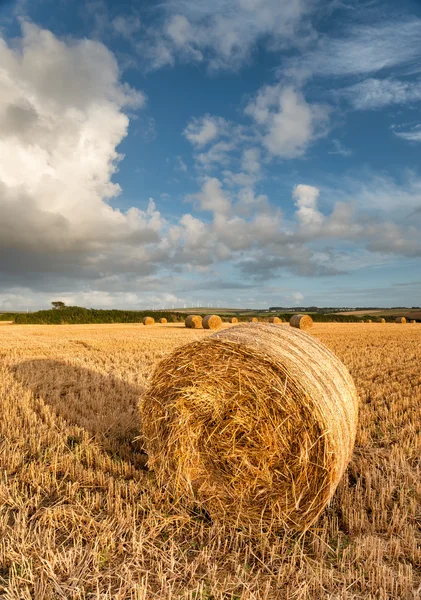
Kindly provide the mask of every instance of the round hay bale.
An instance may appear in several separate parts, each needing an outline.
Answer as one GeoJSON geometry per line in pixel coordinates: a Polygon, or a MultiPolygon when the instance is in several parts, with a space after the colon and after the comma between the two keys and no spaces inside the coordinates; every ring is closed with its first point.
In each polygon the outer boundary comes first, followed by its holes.
{"type": "Polygon", "coordinates": [[[308,329],[312,327],[313,326],[313,322],[312,318],[308,315],[304,315],[296,314],[298,315],[293,315],[290,320],[290,325],[295,328],[302,329],[308,329]]]}
{"type": "Polygon", "coordinates": [[[189,315],[185,320],[185,325],[187,328],[191,328],[195,329],[203,327],[202,326],[202,317],[199,315],[189,315]]]}
{"type": "Polygon", "coordinates": [[[402,324],[406,323],[406,318],[404,317],[397,317],[395,320],[396,323],[402,324]]]}
{"type": "Polygon", "coordinates": [[[167,319],[165,318],[160,318],[159,322],[162,324],[166,324],[167,323],[167,319]]]}
{"type": "Polygon", "coordinates": [[[281,319],[278,317],[274,316],[269,318],[269,323],[277,324],[282,323],[282,319],[281,319]]]}
{"type": "Polygon", "coordinates": [[[217,315],[206,315],[203,320],[203,327],[206,329],[217,329],[221,327],[222,325],[222,318],[217,315]]]}
{"type": "Polygon", "coordinates": [[[236,317],[229,317],[228,321],[229,323],[238,324],[238,318],[236,317]]]}
{"type": "Polygon", "coordinates": [[[366,321],[368,322],[366,323],[372,323],[372,320],[370,319],[366,321]]]}
{"type": "Polygon", "coordinates": [[[365,321],[364,320],[360,320],[360,323],[365,323],[365,321]]]}
{"type": "Polygon", "coordinates": [[[164,486],[176,498],[183,498],[187,505],[203,507],[214,520],[251,529],[256,532],[274,527],[303,531],[315,522],[332,496],[352,455],[357,425],[358,396],[351,376],[339,359],[317,340],[301,331],[269,324],[243,324],[222,331],[178,349],[158,365],[140,407],[149,466],[155,473],[158,484],[164,486]]]}
{"type": "Polygon", "coordinates": [[[258,318],[256,317],[251,317],[247,320],[251,323],[256,323],[258,322],[258,318]]]}
{"type": "Polygon", "coordinates": [[[386,320],[383,318],[378,318],[376,322],[379,323],[386,323],[386,320]]]}
{"type": "Polygon", "coordinates": [[[416,324],[417,321],[415,320],[411,320],[411,324],[416,324]]]}
{"type": "Polygon", "coordinates": [[[143,324],[146,325],[153,325],[155,322],[154,318],[149,316],[148,316],[143,319],[143,324]]]}

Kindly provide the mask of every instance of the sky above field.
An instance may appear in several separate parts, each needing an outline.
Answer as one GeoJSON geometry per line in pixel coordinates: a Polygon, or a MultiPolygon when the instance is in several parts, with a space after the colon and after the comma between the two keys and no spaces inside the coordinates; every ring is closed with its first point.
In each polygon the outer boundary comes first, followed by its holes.
{"type": "Polygon", "coordinates": [[[417,306],[421,304],[421,5],[418,1],[292,0],[171,0],[161,2],[94,0],[0,1],[0,310],[47,308],[51,300],[97,308],[137,308],[203,305],[242,307],[293,306],[417,306]]]}

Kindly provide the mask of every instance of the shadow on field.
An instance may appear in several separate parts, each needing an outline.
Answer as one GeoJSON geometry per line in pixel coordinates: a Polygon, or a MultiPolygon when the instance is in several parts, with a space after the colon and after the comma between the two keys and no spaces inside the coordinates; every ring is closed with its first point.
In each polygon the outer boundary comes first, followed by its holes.
{"type": "Polygon", "coordinates": [[[64,362],[45,359],[37,359],[23,362],[15,366],[13,370],[16,380],[51,407],[56,414],[64,419],[70,425],[75,425],[86,430],[113,458],[127,460],[137,468],[144,468],[148,456],[141,450],[141,441],[133,441],[140,433],[140,420],[138,406],[143,389],[109,376],[64,362]]]}

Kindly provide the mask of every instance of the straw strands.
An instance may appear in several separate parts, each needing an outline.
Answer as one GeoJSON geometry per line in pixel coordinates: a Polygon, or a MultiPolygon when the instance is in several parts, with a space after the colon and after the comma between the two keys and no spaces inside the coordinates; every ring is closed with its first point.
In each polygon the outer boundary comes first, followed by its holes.
{"type": "Polygon", "coordinates": [[[395,322],[401,324],[405,324],[406,322],[406,318],[404,317],[397,317],[395,320],[395,322]]]}
{"type": "Polygon", "coordinates": [[[304,315],[296,314],[298,315],[293,315],[290,320],[290,325],[295,328],[302,329],[308,329],[312,327],[313,326],[313,322],[312,318],[308,315],[304,315]]]}
{"type": "Polygon", "coordinates": [[[203,327],[206,329],[217,329],[221,327],[222,325],[222,318],[217,315],[206,315],[203,320],[203,327]]]}
{"type": "Polygon", "coordinates": [[[148,316],[143,319],[143,324],[146,325],[153,325],[155,322],[154,318],[149,316],[148,316]]]}
{"type": "Polygon", "coordinates": [[[256,531],[283,528],[304,531],[316,520],[332,496],[352,455],[357,423],[358,399],[353,381],[345,366],[320,342],[303,332],[270,324],[244,324],[220,332],[178,349],[158,366],[153,375],[149,389],[141,402],[141,415],[150,469],[154,470],[158,484],[165,487],[177,499],[182,498],[189,506],[198,505],[209,513],[212,519],[256,531]]]}
{"type": "Polygon", "coordinates": [[[280,317],[272,316],[274,317],[270,317],[268,321],[270,322],[268,323],[278,324],[282,323],[282,319],[278,318],[280,317]]]}
{"type": "Polygon", "coordinates": [[[189,315],[185,320],[185,325],[187,328],[191,328],[195,329],[203,327],[202,326],[202,317],[199,315],[189,315]]]}

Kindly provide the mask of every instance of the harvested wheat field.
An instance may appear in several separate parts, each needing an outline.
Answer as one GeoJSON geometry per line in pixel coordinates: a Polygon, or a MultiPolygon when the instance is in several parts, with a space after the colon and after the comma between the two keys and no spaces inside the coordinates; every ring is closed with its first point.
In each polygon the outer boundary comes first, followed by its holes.
{"type": "Polygon", "coordinates": [[[131,600],[175,599],[206,600],[358,599],[387,600],[421,598],[421,325],[398,327],[393,323],[370,327],[358,324],[314,324],[310,334],[324,343],[343,361],[353,376],[360,398],[359,422],[353,458],[328,507],[306,534],[269,531],[261,534],[210,520],[208,513],[172,501],[157,487],[154,474],[145,468],[146,457],[141,448],[138,402],[156,365],[179,346],[212,335],[212,331],[188,329],[182,324],[170,325],[9,326],[0,328],[0,597],[10,600],[102,599],[131,600]]]}

